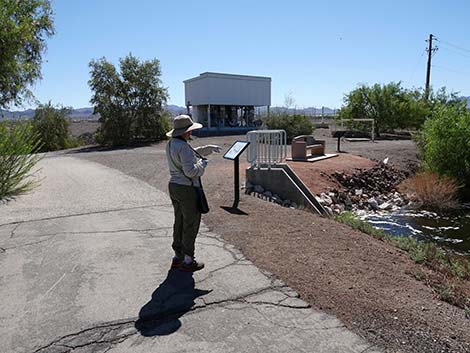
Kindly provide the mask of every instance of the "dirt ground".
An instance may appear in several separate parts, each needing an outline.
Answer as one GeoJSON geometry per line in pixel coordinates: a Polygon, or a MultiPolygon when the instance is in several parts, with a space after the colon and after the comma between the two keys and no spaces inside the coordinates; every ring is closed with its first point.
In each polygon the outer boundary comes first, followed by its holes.
{"type": "MultiPolygon", "coordinates": [[[[303,211],[285,208],[252,196],[242,194],[239,207],[245,214],[231,214],[221,207],[231,205],[233,201],[233,167],[231,162],[223,159],[220,155],[213,155],[203,180],[212,211],[203,217],[204,222],[214,231],[236,246],[260,268],[271,272],[299,292],[302,298],[314,307],[337,316],[346,326],[371,342],[391,352],[470,352],[470,320],[466,318],[463,310],[439,300],[437,293],[423,282],[417,280],[413,274],[420,272],[429,273],[428,269],[411,261],[406,253],[388,244],[329,219],[303,211]]],[[[92,150],[74,155],[115,168],[141,179],[162,190],[167,191],[168,172],[164,151],[165,142],[148,147],[98,152],[92,150]]],[[[342,142],[342,150],[347,152],[338,157],[318,163],[314,168],[333,170],[351,169],[347,166],[348,160],[366,166],[373,163],[353,155],[358,155],[377,160],[389,157],[392,164],[403,169],[415,168],[417,164],[415,145],[410,141],[381,141],[377,142],[342,142]]],[[[243,139],[243,136],[199,138],[191,142],[194,146],[212,143],[220,144],[225,152],[235,139],[243,139]]],[[[328,137],[328,130],[316,130],[317,139],[323,137],[327,140],[327,151],[334,152],[336,148],[336,140],[328,137]]],[[[294,167],[302,177],[308,177],[307,168],[299,165],[294,167]]],[[[241,169],[248,164],[242,162],[241,169]]],[[[245,177],[242,171],[241,180],[245,177]]]]}

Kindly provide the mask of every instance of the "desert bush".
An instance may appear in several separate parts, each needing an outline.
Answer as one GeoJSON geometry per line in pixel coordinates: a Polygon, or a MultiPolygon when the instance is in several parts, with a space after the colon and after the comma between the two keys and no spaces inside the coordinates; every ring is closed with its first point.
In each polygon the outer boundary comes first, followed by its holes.
{"type": "Polygon", "coordinates": [[[36,110],[33,119],[33,129],[39,136],[43,144],[42,145],[41,152],[53,151],[67,148],[76,147],[78,144],[77,140],[73,138],[69,135],[69,121],[67,116],[70,112],[70,108],[58,107],[54,107],[51,102],[39,106],[36,110]]]}
{"type": "Polygon", "coordinates": [[[385,85],[376,84],[372,86],[361,85],[356,89],[345,95],[344,99],[345,105],[339,110],[339,117],[342,119],[358,119],[363,118],[374,119],[375,123],[375,128],[377,135],[386,130],[390,130],[400,128],[417,128],[421,126],[427,114],[427,107],[425,101],[419,98],[419,92],[405,89],[398,83],[393,82],[385,85]]]}
{"type": "Polygon", "coordinates": [[[423,208],[444,210],[458,207],[458,194],[459,186],[457,181],[451,177],[446,176],[442,176],[430,170],[418,173],[402,182],[398,187],[399,191],[402,193],[407,194],[408,198],[419,203],[423,208]]]}
{"type": "Polygon", "coordinates": [[[442,175],[447,175],[454,178],[466,186],[470,187],[470,110],[466,107],[464,103],[455,103],[451,104],[439,105],[433,110],[430,118],[425,121],[421,137],[424,162],[425,167],[442,175]]]}
{"type": "Polygon", "coordinates": [[[0,200],[9,199],[21,193],[29,190],[35,185],[34,181],[29,178],[31,170],[38,161],[40,157],[36,154],[41,146],[40,139],[30,123],[16,123],[0,122],[0,200]]]}
{"type": "MultiPolygon", "coordinates": [[[[359,119],[363,118],[374,119],[375,125],[375,130],[378,137],[381,132],[397,129],[409,129],[413,130],[420,129],[425,121],[430,115],[436,105],[453,103],[459,101],[455,93],[447,93],[445,87],[435,91],[430,91],[428,99],[426,96],[426,91],[418,89],[406,89],[402,87],[400,82],[392,82],[384,85],[376,84],[370,86],[362,84],[357,88],[350,92],[344,95],[344,104],[340,109],[338,117],[341,119],[359,119]]],[[[370,132],[370,125],[368,129],[370,132]]]]}
{"type": "Polygon", "coordinates": [[[89,63],[91,76],[89,83],[90,87],[94,93],[91,101],[94,106],[94,114],[99,113],[101,125],[95,136],[98,143],[109,145],[124,145],[138,141],[149,141],[165,139],[165,133],[170,130],[169,115],[165,110],[164,106],[168,98],[167,88],[162,87],[160,63],[157,59],[142,62],[132,55],[128,55],[127,57],[120,59],[120,73],[115,66],[104,58],[89,63]]]}
{"type": "Polygon", "coordinates": [[[313,133],[314,129],[313,125],[307,116],[301,115],[276,114],[272,114],[267,120],[267,126],[271,129],[281,129],[286,131],[287,137],[288,142],[291,142],[294,137],[301,135],[309,135],[313,133]]]}

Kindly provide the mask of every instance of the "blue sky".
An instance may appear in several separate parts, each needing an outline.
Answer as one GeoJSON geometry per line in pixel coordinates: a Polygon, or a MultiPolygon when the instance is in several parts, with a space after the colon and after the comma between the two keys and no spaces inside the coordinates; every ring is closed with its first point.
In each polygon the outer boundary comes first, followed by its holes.
{"type": "Polygon", "coordinates": [[[171,104],[184,105],[184,86],[182,81],[208,71],[257,75],[272,77],[272,105],[283,105],[285,95],[292,91],[297,107],[318,106],[340,107],[344,93],[353,89],[360,83],[387,83],[391,81],[402,81],[405,87],[424,87],[426,66],[425,41],[431,32],[440,40],[435,44],[440,48],[433,58],[431,82],[434,87],[446,86],[449,90],[460,91],[462,95],[470,96],[470,27],[468,23],[470,0],[408,0],[382,1],[378,0],[278,1],[228,1],[84,0],[78,1],[54,0],[56,35],[49,40],[42,71],[43,79],[34,85],[33,92],[39,101],[78,107],[90,106],[91,91],[88,86],[90,60],[105,57],[116,64],[119,58],[131,53],[141,59],[157,58],[161,61],[163,83],[169,90],[171,104]]]}

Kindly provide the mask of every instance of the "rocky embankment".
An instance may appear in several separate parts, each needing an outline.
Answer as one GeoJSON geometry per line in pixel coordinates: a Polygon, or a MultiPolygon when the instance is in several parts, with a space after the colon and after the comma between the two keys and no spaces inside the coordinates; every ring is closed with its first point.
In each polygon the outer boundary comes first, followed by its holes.
{"type": "Polygon", "coordinates": [[[362,170],[352,175],[346,174],[342,172],[335,172],[331,175],[324,175],[339,184],[339,188],[320,194],[317,198],[324,206],[327,210],[333,213],[340,213],[344,211],[352,211],[358,214],[380,211],[396,211],[409,203],[409,200],[403,195],[398,192],[397,187],[408,175],[404,172],[396,169],[384,163],[380,163],[371,169],[362,170]]]}
{"type": "Polygon", "coordinates": [[[249,182],[247,182],[245,186],[241,188],[245,190],[245,194],[253,195],[271,202],[273,202],[284,207],[291,208],[299,208],[299,206],[294,202],[288,199],[283,199],[277,194],[265,189],[260,185],[254,185],[249,182]]]}

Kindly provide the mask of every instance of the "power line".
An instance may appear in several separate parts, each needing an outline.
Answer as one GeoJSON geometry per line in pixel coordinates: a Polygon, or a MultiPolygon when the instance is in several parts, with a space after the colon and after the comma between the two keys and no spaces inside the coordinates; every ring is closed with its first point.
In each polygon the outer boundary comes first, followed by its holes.
{"type": "Polygon", "coordinates": [[[441,48],[445,48],[444,49],[456,54],[460,55],[461,56],[466,58],[470,58],[470,55],[467,55],[454,49],[451,47],[449,47],[445,44],[442,45],[442,42],[441,44],[441,48]]]}
{"type": "Polygon", "coordinates": [[[433,63],[432,67],[437,69],[439,70],[443,70],[458,74],[467,74],[466,72],[457,70],[444,66],[438,65],[434,65],[433,63]]]}
{"type": "Polygon", "coordinates": [[[470,49],[467,49],[457,45],[443,40],[435,37],[435,39],[441,43],[448,45],[455,48],[456,49],[469,53],[470,53],[470,49]]]}
{"type": "Polygon", "coordinates": [[[418,67],[421,63],[421,61],[423,57],[426,52],[426,50],[423,50],[421,54],[418,58],[414,66],[413,67],[411,75],[409,79],[410,83],[412,80],[413,79],[418,67]]]}

